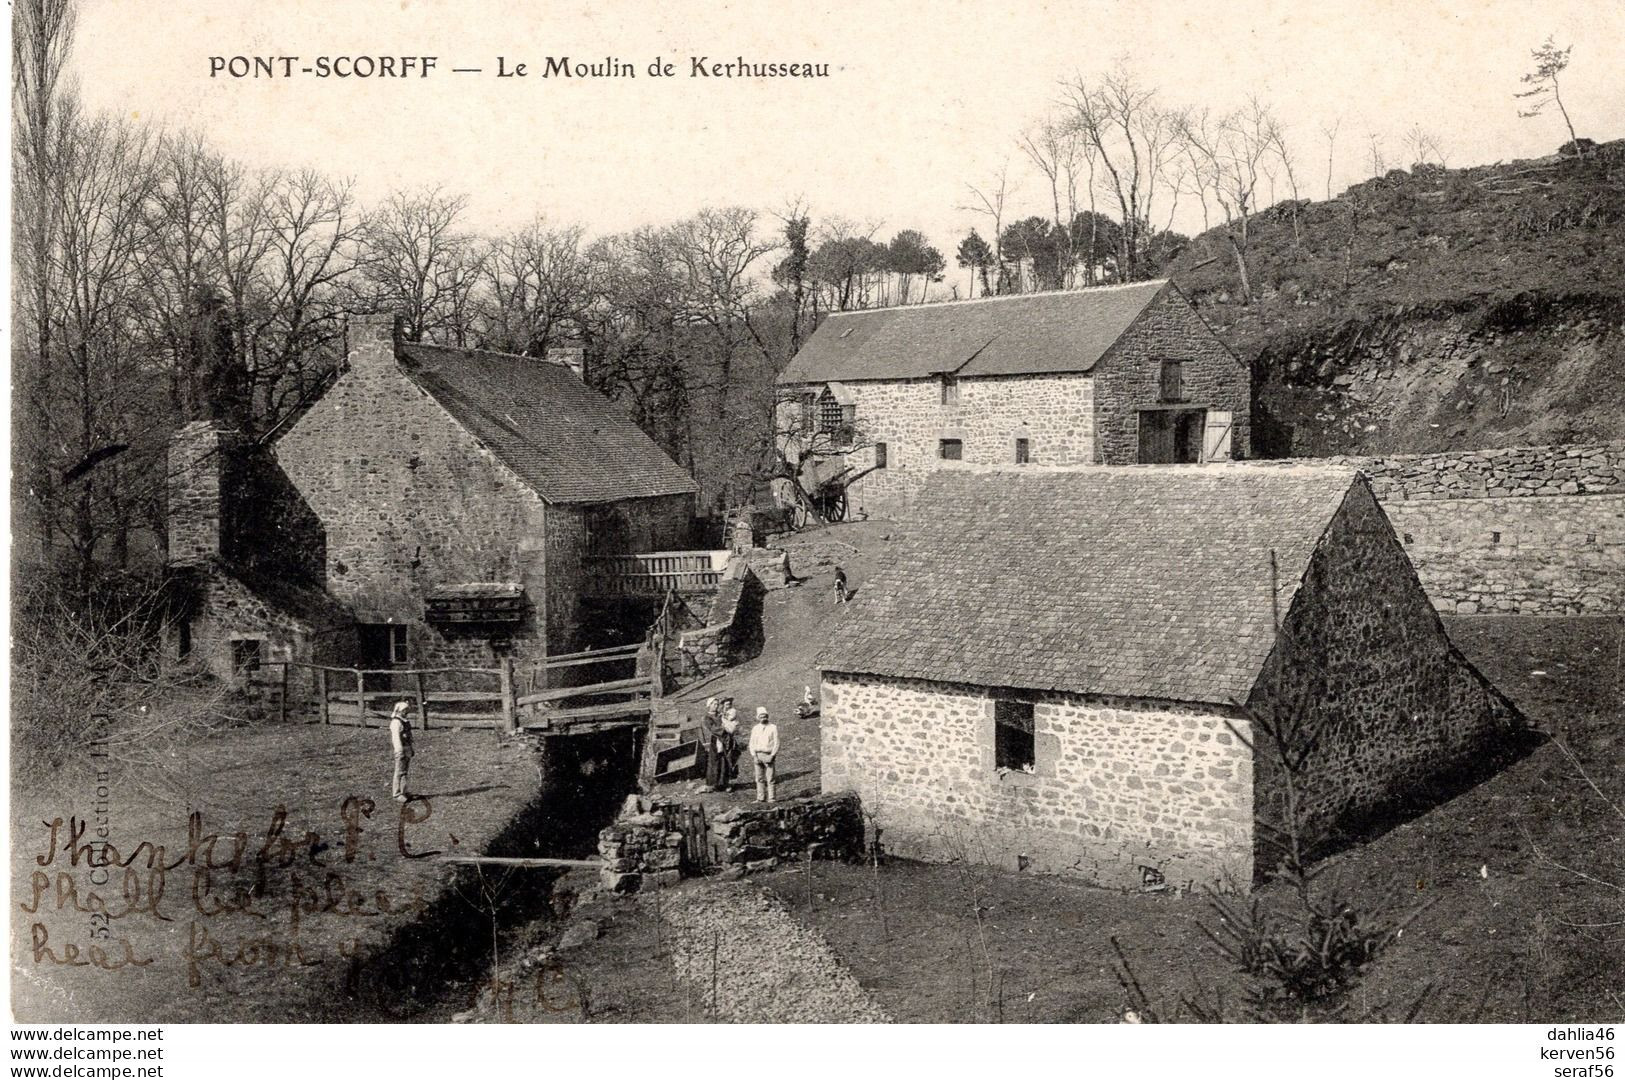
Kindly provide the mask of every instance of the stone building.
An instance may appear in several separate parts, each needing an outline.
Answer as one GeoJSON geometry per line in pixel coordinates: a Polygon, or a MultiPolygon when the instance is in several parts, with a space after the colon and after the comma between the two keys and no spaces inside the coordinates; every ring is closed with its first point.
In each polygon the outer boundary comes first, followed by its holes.
{"type": "Polygon", "coordinates": [[[778,429],[790,461],[816,451],[801,479],[806,487],[845,467],[864,474],[849,491],[849,506],[883,518],[898,515],[929,472],[962,464],[1083,464],[1190,463],[1248,456],[1251,375],[1171,282],[1155,281],[1128,285],[837,313],[825,320],[780,376],[778,429]]]}
{"type": "Polygon", "coordinates": [[[276,444],[276,457],[325,530],[325,587],[353,613],[368,666],[489,664],[497,656],[525,657],[574,649],[581,635],[581,603],[590,586],[589,556],[668,550],[687,547],[697,489],[693,479],[565,362],[398,342],[393,318],[374,316],[351,320],[349,368],[276,444]]]}
{"type": "Polygon", "coordinates": [[[367,667],[489,666],[498,656],[522,659],[575,648],[581,636],[581,611],[594,586],[592,557],[685,548],[693,522],[694,481],[630,421],[580,379],[578,366],[563,362],[397,342],[392,317],[352,318],[348,366],[267,453],[211,423],[188,424],[171,442],[169,469],[169,561],[184,603],[170,630],[169,655],[231,678],[265,660],[293,660],[367,667]]]}
{"type": "Polygon", "coordinates": [[[268,661],[346,664],[356,655],[351,614],[321,589],[322,530],[267,454],[245,444],[236,432],[214,421],[196,421],[183,426],[170,440],[166,464],[168,564],[173,604],[165,632],[165,658],[172,664],[206,672],[224,681],[240,681],[268,661]]]}
{"type": "Polygon", "coordinates": [[[1262,469],[1234,466],[967,469],[937,472],[924,483],[886,570],[861,586],[822,654],[822,787],[858,791],[892,852],[928,858],[960,857],[1127,887],[1246,884],[1278,862],[1291,775],[1299,838],[1312,845],[1358,836],[1374,819],[1407,809],[1436,782],[1458,780],[1519,742],[1524,722],[1513,707],[1454,649],[1366,481],[1352,469],[1316,466],[1262,469]]]}

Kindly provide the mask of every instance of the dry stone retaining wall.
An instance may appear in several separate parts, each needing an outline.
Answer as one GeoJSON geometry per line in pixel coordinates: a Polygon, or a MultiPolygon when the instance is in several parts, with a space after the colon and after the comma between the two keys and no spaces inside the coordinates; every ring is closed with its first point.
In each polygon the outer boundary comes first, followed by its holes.
{"type": "Polygon", "coordinates": [[[704,820],[697,805],[679,799],[630,796],[620,818],[600,832],[598,852],[604,864],[599,876],[604,886],[623,893],[650,886],[676,884],[682,877],[719,869],[732,876],[806,858],[845,859],[860,857],[865,847],[864,821],[858,796],[850,792],[731,807],[711,818],[697,831],[695,823],[704,820]]]}
{"type": "Polygon", "coordinates": [[[704,676],[759,655],[763,642],[762,607],[765,589],[760,578],[745,563],[738,563],[738,568],[720,583],[716,593],[710,600],[706,626],[686,631],[679,636],[677,647],[683,669],[678,674],[685,677],[704,676]]]}
{"type": "Polygon", "coordinates": [[[1449,614],[1591,614],[1625,612],[1625,443],[1502,449],[1439,454],[1314,459],[1355,466],[1366,473],[1435,608],[1449,614]]]}
{"type": "Polygon", "coordinates": [[[821,767],[825,792],[855,791],[877,822],[886,851],[928,859],[965,858],[1013,869],[1080,874],[1102,885],[1137,888],[1150,884],[1244,886],[1252,877],[1253,774],[1249,751],[1232,729],[1248,730],[1245,721],[1189,706],[1052,694],[1033,694],[1036,760],[1033,774],[995,769],[993,698],[981,688],[826,671],[824,676],[821,767]]]}

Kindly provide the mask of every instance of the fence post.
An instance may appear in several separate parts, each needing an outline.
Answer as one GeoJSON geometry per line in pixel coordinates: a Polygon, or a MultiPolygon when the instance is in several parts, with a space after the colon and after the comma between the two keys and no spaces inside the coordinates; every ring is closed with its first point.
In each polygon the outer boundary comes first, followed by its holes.
{"type": "Polygon", "coordinates": [[[288,699],[290,662],[284,661],[281,665],[281,683],[279,705],[279,721],[286,725],[288,718],[288,699]]]}
{"type": "Polygon", "coordinates": [[[324,725],[330,724],[329,693],[328,670],[324,667],[318,669],[318,682],[320,722],[324,725]]]}
{"type": "Polygon", "coordinates": [[[413,671],[415,694],[420,730],[428,731],[428,724],[426,698],[424,686],[424,677],[422,671],[413,671]]]}
{"type": "Polygon", "coordinates": [[[356,698],[359,710],[359,716],[358,723],[362,726],[369,726],[366,720],[366,704],[364,674],[360,669],[356,669],[356,698]]]}
{"type": "Polygon", "coordinates": [[[513,661],[511,657],[503,657],[500,664],[502,717],[504,728],[510,734],[517,730],[517,707],[516,703],[513,661]]]}

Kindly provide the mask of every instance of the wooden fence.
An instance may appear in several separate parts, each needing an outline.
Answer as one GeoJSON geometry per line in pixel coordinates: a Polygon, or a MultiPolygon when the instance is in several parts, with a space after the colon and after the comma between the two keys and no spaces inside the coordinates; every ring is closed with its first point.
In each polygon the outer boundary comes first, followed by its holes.
{"type": "Polygon", "coordinates": [[[419,729],[470,727],[515,731],[522,727],[558,730],[592,729],[648,719],[652,700],[662,693],[659,664],[644,661],[644,644],[554,656],[520,671],[506,658],[495,668],[457,667],[413,669],[359,669],[286,661],[265,662],[252,680],[253,688],[275,699],[282,720],[296,718],[315,723],[379,727],[385,725],[396,701],[410,702],[419,729]],[[553,673],[596,665],[629,665],[633,676],[558,688],[550,685],[553,673]]]}
{"type": "Polygon", "coordinates": [[[598,596],[660,596],[672,590],[684,591],[715,590],[727,571],[731,553],[727,550],[662,552],[610,556],[589,556],[586,560],[590,590],[598,596]]]}

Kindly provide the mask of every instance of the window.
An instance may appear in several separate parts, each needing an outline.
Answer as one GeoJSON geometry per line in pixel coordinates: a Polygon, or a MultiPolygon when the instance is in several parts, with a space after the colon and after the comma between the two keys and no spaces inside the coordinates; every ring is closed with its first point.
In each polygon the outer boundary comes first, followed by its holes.
{"type": "Polygon", "coordinates": [[[963,460],[963,444],[961,439],[939,439],[939,458],[943,460],[956,461],[963,460]]]}
{"type": "Polygon", "coordinates": [[[1166,360],[1161,362],[1160,379],[1160,400],[1164,402],[1178,402],[1183,401],[1182,377],[1182,362],[1173,360],[1166,360]]]}
{"type": "Polygon", "coordinates": [[[262,656],[262,642],[258,639],[235,639],[231,642],[232,664],[233,674],[244,674],[259,670],[262,656]]]}
{"type": "Polygon", "coordinates": [[[941,405],[950,407],[959,405],[959,385],[956,379],[944,375],[941,386],[941,405]]]}
{"type": "Polygon", "coordinates": [[[819,399],[818,410],[820,433],[829,434],[836,433],[840,428],[843,420],[844,410],[841,403],[837,401],[833,394],[826,390],[819,399]]]}
{"type": "Polygon", "coordinates": [[[1017,438],[1015,441],[1015,463],[1019,465],[1028,464],[1030,460],[1030,442],[1028,438],[1017,438]]]}
{"type": "Polygon", "coordinates": [[[888,448],[886,442],[876,442],[874,445],[874,465],[877,470],[887,468],[888,462],[888,448]]]}
{"type": "Polygon", "coordinates": [[[404,665],[408,662],[407,641],[407,629],[405,625],[396,624],[390,626],[390,657],[392,663],[404,665]]]}
{"type": "Polygon", "coordinates": [[[848,404],[842,406],[842,424],[848,427],[855,425],[856,421],[856,404],[848,404]]]}
{"type": "Polygon", "coordinates": [[[995,767],[1013,770],[1028,771],[1035,766],[1034,709],[1030,702],[996,700],[994,706],[995,767]]]}

